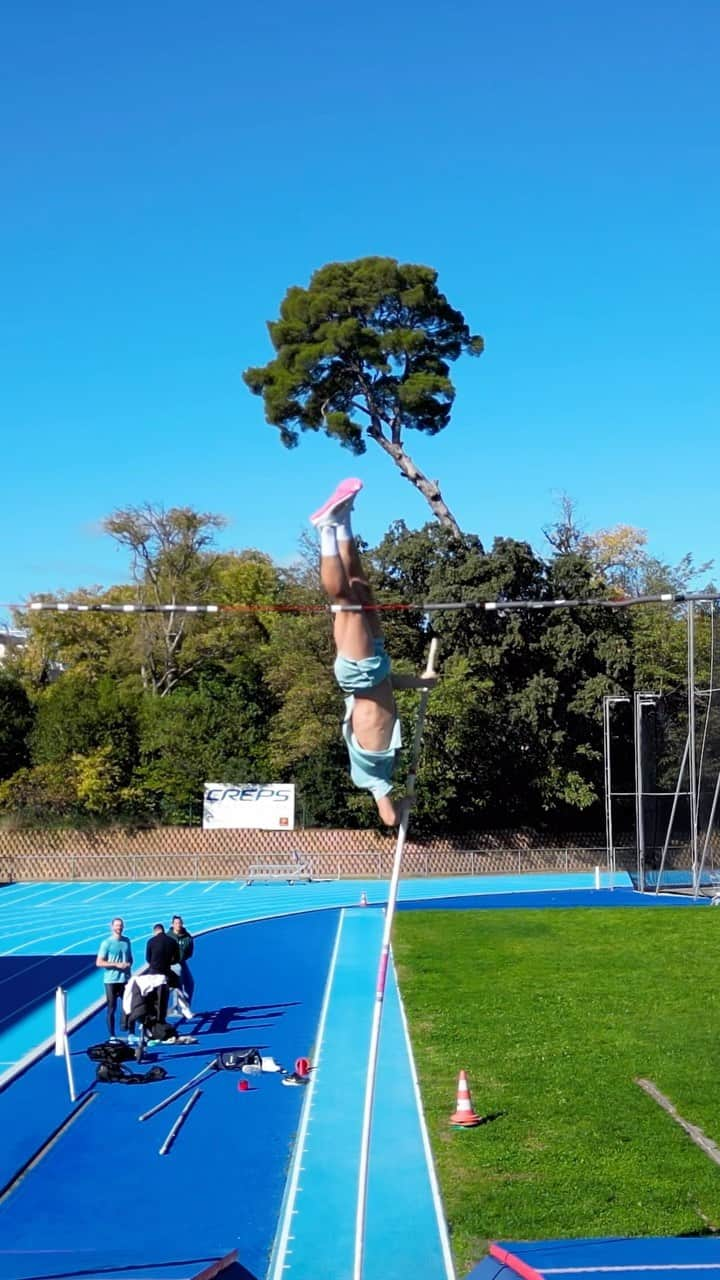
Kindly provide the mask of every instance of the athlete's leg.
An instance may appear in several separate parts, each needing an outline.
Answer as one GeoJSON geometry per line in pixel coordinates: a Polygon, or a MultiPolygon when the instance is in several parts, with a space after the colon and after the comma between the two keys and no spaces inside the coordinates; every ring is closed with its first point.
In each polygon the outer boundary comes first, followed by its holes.
{"type": "Polygon", "coordinates": [[[320,534],[321,550],[321,583],[331,602],[340,607],[334,614],[334,635],[337,652],[349,658],[358,659],[374,656],[375,622],[365,610],[356,607],[366,603],[368,596],[363,587],[362,569],[350,528],[350,514],[355,496],[361,487],[360,481],[351,479],[341,482],[331,497],[309,518],[320,534]],[[348,571],[348,567],[357,572],[357,582],[353,581],[348,571]],[[343,544],[349,540],[352,544],[352,551],[343,550],[343,544]],[[339,543],[338,534],[344,535],[339,543]]]}
{"type": "MultiPolygon", "coordinates": [[[[357,603],[366,606],[374,604],[374,597],[358,551],[356,543],[350,527],[348,511],[347,520],[338,526],[338,552],[343,565],[346,577],[357,603]]],[[[373,638],[381,638],[383,634],[377,611],[371,608],[365,608],[363,614],[368,628],[373,638]]]]}
{"type": "Polygon", "coordinates": [[[339,553],[335,525],[321,526],[321,584],[332,603],[341,608],[333,614],[333,629],[337,652],[351,659],[360,659],[373,656],[374,650],[374,632],[369,622],[369,616],[364,610],[348,607],[360,605],[362,601],[355,585],[349,581],[342,558],[339,553]]]}

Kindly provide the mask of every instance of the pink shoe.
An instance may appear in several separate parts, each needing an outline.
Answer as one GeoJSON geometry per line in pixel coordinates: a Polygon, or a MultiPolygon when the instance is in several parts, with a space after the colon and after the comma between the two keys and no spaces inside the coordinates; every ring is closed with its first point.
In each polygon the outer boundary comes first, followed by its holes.
{"type": "Polygon", "coordinates": [[[354,478],[342,480],[327,501],[310,516],[310,523],[317,527],[321,525],[337,523],[336,515],[340,513],[340,509],[351,505],[354,498],[363,486],[361,480],[354,478]]]}

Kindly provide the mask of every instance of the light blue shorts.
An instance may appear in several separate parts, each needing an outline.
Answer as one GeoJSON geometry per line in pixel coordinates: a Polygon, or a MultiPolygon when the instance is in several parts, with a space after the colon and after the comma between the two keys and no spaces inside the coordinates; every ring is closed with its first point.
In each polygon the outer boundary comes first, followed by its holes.
{"type": "Polygon", "coordinates": [[[397,753],[402,745],[400,721],[396,717],[389,746],[383,751],[374,752],[366,750],[359,745],[352,730],[352,715],[354,698],[350,695],[346,700],[346,715],[343,725],[343,734],[349,754],[351,779],[357,787],[370,790],[375,796],[385,796],[391,791],[397,753]]]}
{"type": "Polygon", "coordinates": [[[347,695],[376,688],[390,675],[391,666],[389,657],[385,651],[383,638],[379,637],[374,640],[374,655],[354,660],[339,653],[334,664],[335,677],[342,691],[347,695]]]}

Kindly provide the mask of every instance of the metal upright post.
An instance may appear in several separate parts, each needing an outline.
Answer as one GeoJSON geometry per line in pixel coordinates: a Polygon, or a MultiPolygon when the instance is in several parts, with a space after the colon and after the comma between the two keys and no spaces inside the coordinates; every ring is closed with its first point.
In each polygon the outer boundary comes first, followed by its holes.
{"type": "Polygon", "coordinates": [[[695,628],[694,603],[690,599],[687,606],[687,661],[688,683],[688,744],[690,808],[690,827],[691,859],[694,897],[698,897],[699,890],[697,765],[695,723],[695,628]]]}
{"type": "Polygon", "coordinates": [[[637,874],[639,891],[644,893],[645,860],[643,806],[643,781],[641,732],[642,726],[642,695],[636,691],[634,698],[634,743],[635,765],[635,791],[637,874]]]}
{"type": "Polygon", "coordinates": [[[645,892],[645,838],[643,805],[644,789],[644,777],[642,757],[642,709],[656,704],[659,695],[637,692],[634,696],[635,775],[636,831],[638,887],[640,892],[645,892]]]}
{"type": "Polygon", "coordinates": [[[612,808],[612,798],[611,731],[610,718],[612,705],[621,702],[630,703],[630,696],[606,695],[603,699],[604,774],[605,788],[606,853],[607,868],[609,873],[614,874],[616,870],[612,808]]]}
{"type": "Polygon", "coordinates": [[[606,860],[608,871],[613,872],[613,835],[612,812],[612,789],[610,747],[610,698],[606,695],[603,699],[603,732],[605,817],[606,835],[606,860]]]}

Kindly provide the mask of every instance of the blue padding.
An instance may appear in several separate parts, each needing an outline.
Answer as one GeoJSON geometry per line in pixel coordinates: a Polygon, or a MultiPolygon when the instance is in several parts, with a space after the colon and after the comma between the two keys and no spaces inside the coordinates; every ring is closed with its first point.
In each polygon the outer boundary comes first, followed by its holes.
{"type": "MultiPolygon", "coordinates": [[[[96,1097],[7,1198],[2,1210],[1,1280],[20,1280],[19,1251],[38,1249],[38,1227],[53,1249],[75,1251],[80,1240],[97,1266],[104,1253],[117,1257],[118,1242],[126,1241],[122,1265],[129,1268],[217,1255],[235,1248],[251,1276],[264,1276],[285,1184],[285,1175],[304,1091],[281,1087],[279,1074],[251,1078],[248,1092],[238,1092],[238,1073],[212,1073],[168,1156],[157,1153],[187,1097],[142,1124],[137,1116],[191,1078],[222,1049],[256,1046],[291,1069],[297,1057],[311,1055],[337,919],[335,913],[325,912],[260,922],[215,932],[198,939],[192,967],[197,981],[196,1007],[204,1014],[187,1028],[200,1030],[199,1043],[151,1051],[150,1058],[163,1064],[172,1078],[150,1086],[98,1085],[96,1097]]],[[[46,1056],[0,1095],[0,1161],[3,1184],[70,1110],[63,1059],[46,1056]]],[[[84,1054],[86,1045],[104,1039],[104,1016],[100,1013],[71,1037],[78,1089],[92,1081],[95,1067],[84,1054]]]]}
{"type": "MultiPolygon", "coordinates": [[[[150,1270],[145,1262],[137,1266],[127,1263],[128,1250],[114,1246],[99,1251],[86,1249],[57,1252],[50,1249],[3,1258],[0,1253],[0,1267],[15,1268],[1,1273],[16,1280],[120,1280],[197,1280],[213,1266],[218,1267],[222,1260],[217,1251],[207,1254],[197,1254],[181,1247],[176,1250],[182,1259],[166,1263],[155,1260],[150,1270]]],[[[261,1280],[251,1272],[236,1263],[230,1263],[216,1273],[220,1280],[261,1280]]]]}
{"type": "MultiPolygon", "coordinates": [[[[720,1275],[720,1240],[712,1237],[671,1237],[627,1238],[610,1237],[528,1242],[502,1241],[503,1248],[551,1280],[554,1272],[561,1271],[562,1280],[592,1280],[593,1269],[597,1269],[596,1280],[605,1280],[606,1273],[600,1268],[613,1268],[613,1280],[652,1280],[652,1272],[644,1269],[655,1267],[664,1268],[658,1274],[659,1280],[685,1280],[689,1269],[700,1268],[706,1280],[711,1280],[714,1274],[720,1275]]],[[[517,1280],[517,1272],[489,1256],[475,1267],[465,1280],[517,1280]]]]}
{"type": "Polygon", "coordinates": [[[486,909],[556,908],[601,907],[693,907],[710,905],[707,899],[694,900],[689,897],[675,896],[669,897],[652,894],[641,894],[629,889],[600,890],[571,890],[543,892],[517,892],[486,894],[469,894],[462,897],[432,898],[410,901],[398,901],[397,909],[403,911],[436,909],[453,910],[486,909]]]}
{"type": "Polygon", "coordinates": [[[95,968],[95,954],[54,956],[41,955],[25,956],[0,956],[0,1034],[5,1034],[10,1026],[42,1003],[54,998],[56,987],[70,988],[95,968]]]}
{"type": "Polygon", "coordinates": [[[608,1237],[538,1242],[503,1243],[503,1247],[540,1271],[550,1268],[594,1268],[612,1266],[631,1270],[635,1267],[704,1265],[720,1264],[720,1240],[712,1237],[668,1237],[628,1238],[608,1237]]]}
{"type": "MultiPolygon", "coordinates": [[[[692,887],[694,883],[692,868],[686,869],[673,869],[661,871],[655,870],[645,870],[644,877],[646,886],[654,888],[659,882],[662,887],[692,887]]],[[[712,887],[717,884],[717,877],[709,872],[702,872],[698,883],[703,887],[712,887]]],[[[631,872],[631,879],[635,885],[638,881],[638,875],[631,872]]]]}
{"type": "Polygon", "coordinates": [[[493,1257],[488,1255],[480,1261],[465,1278],[465,1280],[518,1280],[517,1273],[506,1266],[493,1257]]]}

